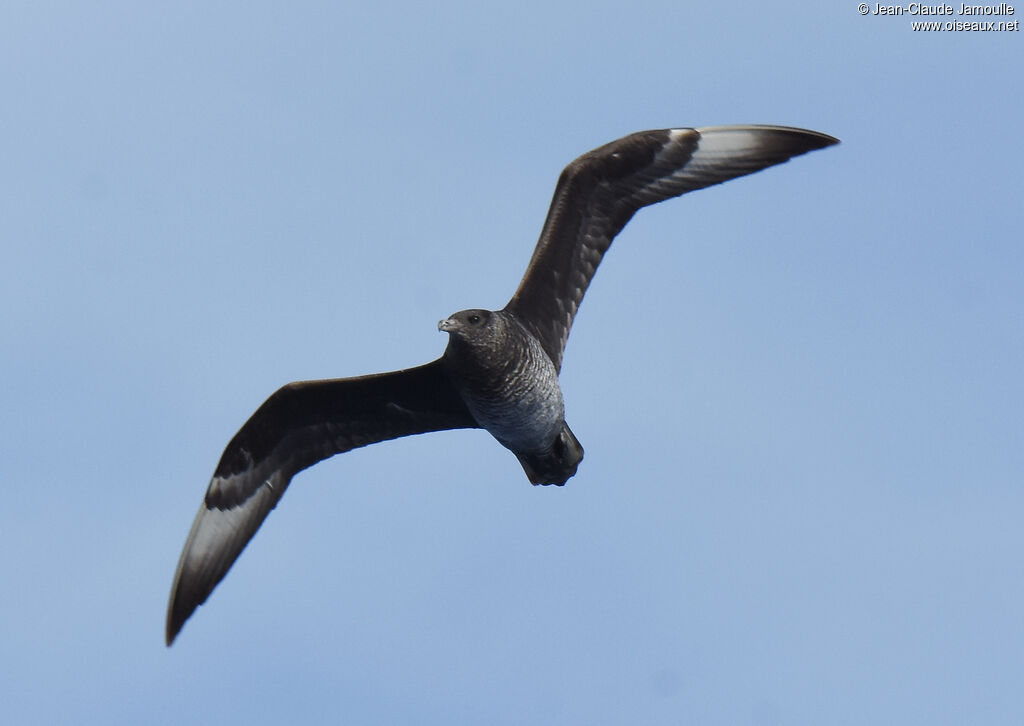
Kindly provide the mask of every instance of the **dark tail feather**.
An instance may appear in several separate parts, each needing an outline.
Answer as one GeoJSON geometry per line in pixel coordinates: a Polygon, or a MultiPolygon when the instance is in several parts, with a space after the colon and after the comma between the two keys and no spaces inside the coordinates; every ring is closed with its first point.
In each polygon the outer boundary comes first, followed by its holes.
{"type": "Polygon", "coordinates": [[[516,454],[530,481],[534,484],[548,485],[552,484],[560,486],[575,474],[584,454],[583,447],[567,425],[563,422],[563,428],[553,442],[550,451],[542,454],[516,454]]]}

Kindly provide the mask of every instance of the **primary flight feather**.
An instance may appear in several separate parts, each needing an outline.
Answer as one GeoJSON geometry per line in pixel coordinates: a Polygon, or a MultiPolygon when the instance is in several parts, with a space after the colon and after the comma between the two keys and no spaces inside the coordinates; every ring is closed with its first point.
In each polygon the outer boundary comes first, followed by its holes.
{"type": "Polygon", "coordinates": [[[637,132],[582,155],[562,171],[541,235],[520,286],[502,311],[463,310],[439,322],[438,329],[450,335],[442,357],[419,367],[368,376],[287,384],[267,399],[229,442],[218,464],[187,539],[173,580],[166,624],[166,643],[170,645],[194,610],[206,600],[279,500],[295,474],[330,456],[384,440],[447,429],[484,428],[516,455],[531,483],[562,485],[575,474],[584,450],[564,420],[564,404],[558,379],[564,348],[576,313],[595,271],[614,238],[639,208],[766,168],[812,150],[838,143],[834,137],[812,131],[778,126],[725,126],[637,132]]]}

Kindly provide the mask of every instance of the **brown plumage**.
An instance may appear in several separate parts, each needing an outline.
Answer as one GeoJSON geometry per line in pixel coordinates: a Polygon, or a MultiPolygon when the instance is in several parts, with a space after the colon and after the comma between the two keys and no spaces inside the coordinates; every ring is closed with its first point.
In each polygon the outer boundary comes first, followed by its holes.
{"type": "Polygon", "coordinates": [[[563,400],[558,380],[564,349],[575,315],[602,258],[617,233],[641,207],[781,163],[794,156],[837,143],[835,138],[815,132],[775,126],[737,126],[638,132],[576,158],[561,174],[542,233],[521,284],[503,311],[464,310],[440,322],[439,328],[450,335],[443,357],[420,367],[363,377],[294,383],[281,387],[248,420],[225,448],[185,544],[172,585],[165,636],[170,645],[191,613],[206,600],[276,504],[296,473],[330,456],[373,443],[409,435],[458,428],[484,428],[516,455],[532,483],[560,485],[575,474],[584,450],[565,422],[563,400]]]}

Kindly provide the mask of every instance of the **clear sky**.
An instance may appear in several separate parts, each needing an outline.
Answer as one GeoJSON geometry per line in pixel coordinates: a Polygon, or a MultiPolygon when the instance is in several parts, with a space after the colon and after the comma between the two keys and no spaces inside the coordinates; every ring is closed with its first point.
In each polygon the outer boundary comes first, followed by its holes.
{"type": "Polygon", "coordinates": [[[860,16],[856,2],[636,3],[71,3],[7,2],[0,14],[0,365],[1,379],[0,703],[7,723],[604,724],[1018,724],[1024,722],[1024,347],[1021,32],[913,32],[911,17],[860,16]],[[266,396],[288,380],[361,375],[428,362],[446,345],[435,322],[460,308],[503,306],[526,267],[560,169],[578,154],[638,129],[734,123],[790,124],[833,134],[843,143],[759,174],[641,211],[611,249],[578,315],[562,370],[568,420],[588,454],[565,488],[531,488],[515,458],[479,430],[420,436],[344,454],[301,474],[238,563],[168,651],[162,640],[167,594],[183,541],[223,446],[266,396]]]}

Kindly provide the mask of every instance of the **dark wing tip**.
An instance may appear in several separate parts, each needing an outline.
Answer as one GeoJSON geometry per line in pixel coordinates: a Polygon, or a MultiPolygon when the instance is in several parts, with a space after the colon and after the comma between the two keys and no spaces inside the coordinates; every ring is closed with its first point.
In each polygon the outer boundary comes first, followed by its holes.
{"type": "MultiPolygon", "coordinates": [[[[784,134],[792,134],[800,137],[804,140],[808,150],[822,148],[840,143],[840,139],[825,133],[803,128],[783,126],[763,125],[759,126],[755,125],[747,128],[759,129],[767,131],[777,131],[784,134]]],[[[727,126],[718,128],[726,129],[731,128],[727,126]]]]}
{"type": "Polygon", "coordinates": [[[809,130],[787,127],[778,127],[784,131],[791,131],[800,135],[804,142],[807,151],[817,150],[841,143],[839,139],[830,135],[820,132],[809,130]]]}
{"type": "Polygon", "coordinates": [[[821,144],[815,148],[822,148],[833,145],[837,145],[841,143],[841,140],[830,135],[819,132],[812,132],[821,140],[821,144]]]}
{"type": "Polygon", "coordinates": [[[207,510],[205,503],[199,509],[180,557],[172,584],[165,625],[165,644],[170,647],[191,615],[206,598],[209,592],[202,594],[197,587],[196,561],[204,559],[197,556],[196,540],[207,510]]]}
{"type": "Polygon", "coordinates": [[[168,648],[172,645],[183,626],[185,622],[191,614],[195,607],[188,610],[182,606],[182,600],[175,595],[172,600],[168,610],[165,629],[165,643],[168,648]]]}
{"type": "Polygon", "coordinates": [[[185,623],[198,606],[199,604],[194,597],[185,597],[183,592],[181,570],[182,568],[180,564],[172,585],[171,595],[168,607],[165,626],[165,643],[168,648],[172,645],[185,623]]]}

